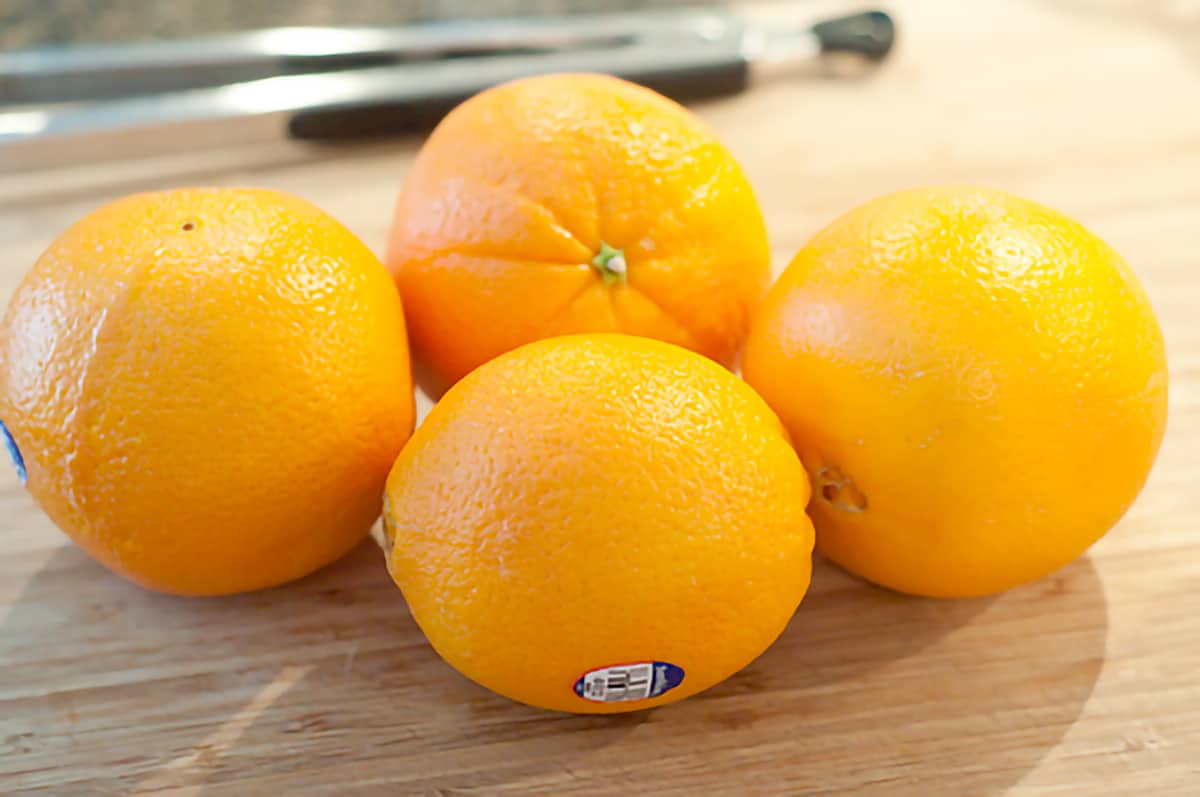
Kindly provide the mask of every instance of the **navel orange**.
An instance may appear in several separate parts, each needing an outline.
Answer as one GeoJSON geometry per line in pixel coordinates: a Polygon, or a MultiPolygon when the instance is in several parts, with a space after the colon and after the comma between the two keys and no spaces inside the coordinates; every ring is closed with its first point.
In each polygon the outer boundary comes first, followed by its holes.
{"type": "Polygon", "coordinates": [[[414,408],[403,316],[395,286],[384,266],[357,238],[323,212],[303,200],[264,190],[189,189],[127,197],[95,211],[70,228],[50,246],[16,290],[0,327],[0,415],[12,453],[27,475],[29,491],[55,523],[101,563],[148,588],[186,595],[214,595],[272,586],[304,575],[341,556],[365,536],[379,512],[386,474],[412,428],[414,408]]]}
{"type": "Polygon", "coordinates": [[[520,80],[477,95],[449,114],[424,145],[405,181],[395,211],[388,258],[404,297],[415,355],[429,374],[435,392],[496,355],[542,337],[579,332],[625,332],[673,342],[729,365],[745,338],[751,312],[767,286],[770,255],[763,220],[751,189],[738,164],[707,127],[685,109],[658,94],[611,77],[595,75],[551,75],[520,80]]]}
{"type": "Polygon", "coordinates": [[[809,481],[776,416],[746,384],[708,359],[666,343],[625,335],[563,336],[530,344],[482,365],[448,392],[407,444],[388,479],[385,518],[389,568],[419,625],[442,657],[468,677],[510,698],[545,708],[576,712],[627,711],[671,702],[708,688],[747,665],[777,638],[808,588],[813,531],[805,512],[809,481]]]}
{"type": "Polygon", "coordinates": [[[1167,408],[1167,373],[1162,335],[1146,296],[1121,256],[1089,231],[1054,210],[1007,194],[976,188],[932,188],[904,192],[870,202],[836,220],[803,248],[765,300],[747,343],[743,365],[746,378],[781,416],[813,478],[813,516],[820,550],[854,573],[897,590],[931,596],[961,596],[993,593],[1038,578],[1075,558],[1112,527],[1132,503],[1147,477],[1163,435],[1167,408]]]}

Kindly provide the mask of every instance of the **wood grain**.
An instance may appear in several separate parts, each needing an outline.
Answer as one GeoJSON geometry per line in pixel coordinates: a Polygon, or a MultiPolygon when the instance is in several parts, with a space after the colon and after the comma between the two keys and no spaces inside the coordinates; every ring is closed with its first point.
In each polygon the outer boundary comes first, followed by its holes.
{"type": "MultiPolygon", "coordinates": [[[[895,2],[904,40],[894,62],[872,79],[775,81],[744,96],[699,108],[741,159],[760,192],[780,267],[819,225],[874,194],[923,182],[966,181],[1011,189],[1059,207],[1079,218],[1125,253],[1150,291],[1167,336],[1173,380],[1168,435],[1151,482],[1126,519],[1084,558],[1041,582],[986,601],[921,601],[870,587],[819,561],[812,591],[778,644],[749,668],[706,694],[655,712],[604,718],[553,715],[511,704],[458,677],[425,644],[370,544],[322,572],[288,587],[230,599],[186,600],[148,594],[110,575],[64,541],[7,473],[0,480],[0,794],[306,795],[655,793],[857,795],[1200,795],[1200,502],[1196,488],[1200,442],[1200,266],[1200,61],[1164,2],[895,2]]],[[[395,192],[417,143],[333,151],[279,148],[180,157],[115,173],[102,167],[18,182],[0,176],[0,287],[5,298],[43,247],[70,221],[110,197],[135,189],[184,183],[255,184],[293,191],[317,201],[379,248],[395,192]]]]}

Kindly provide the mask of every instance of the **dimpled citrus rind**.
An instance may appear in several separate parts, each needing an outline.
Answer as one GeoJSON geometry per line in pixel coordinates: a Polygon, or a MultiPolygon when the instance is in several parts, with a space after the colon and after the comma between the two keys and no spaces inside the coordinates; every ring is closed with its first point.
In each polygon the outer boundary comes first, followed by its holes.
{"type": "Polygon", "coordinates": [[[781,417],[812,477],[815,497],[810,508],[820,550],[850,571],[879,584],[908,593],[946,597],[991,594],[1037,579],[1076,558],[1115,524],[1139,493],[1158,451],[1167,418],[1167,370],[1162,335],[1146,295],[1124,260],[1098,237],[1058,212],[1009,194],[973,187],[938,187],[901,192],[869,202],[834,221],[802,249],[767,296],[752,327],[743,359],[744,375],[781,417]]]}
{"type": "Polygon", "coordinates": [[[397,292],[385,268],[357,238],[311,203],[276,192],[241,189],[184,189],[126,197],[96,210],[65,231],[43,254],[17,289],[5,314],[0,342],[0,416],[25,460],[29,491],[56,524],[99,562],[145,587],[186,595],[224,594],[266,587],[298,578],[339,557],[363,538],[378,513],[386,474],[413,426],[414,408],[403,315],[397,292]]]}
{"type": "Polygon", "coordinates": [[[635,710],[678,700],[721,682],[760,655],[780,633],[808,588],[813,531],[804,510],[809,482],[776,417],[750,388],[713,362],[668,343],[620,335],[562,337],[529,344],[480,367],[448,392],[406,446],[388,480],[386,513],[391,543],[388,566],[422,629],[443,658],[466,676],[514,700],[561,711],[604,712],[635,710]],[[659,662],[683,671],[680,684],[652,698],[609,703],[590,701],[574,692],[586,672],[630,662],[659,662]]]}

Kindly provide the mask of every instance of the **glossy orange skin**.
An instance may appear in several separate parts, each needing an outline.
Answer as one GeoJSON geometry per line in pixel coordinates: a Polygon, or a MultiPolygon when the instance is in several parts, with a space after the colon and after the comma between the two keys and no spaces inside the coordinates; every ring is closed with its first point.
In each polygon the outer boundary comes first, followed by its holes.
{"type": "Polygon", "coordinates": [[[342,226],[308,202],[266,190],[190,189],[132,196],[109,204],[78,221],[50,246],[16,290],[0,327],[0,415],[24,455],[29,491],[58,526],[103,565],[148,588],[184,595],[218,595],[267,587],[298,578],[338,558],[362,539],[379,513],[385,475],[413,427],[414,405],[402,308],[389,273],[364,245],[342,226]]]}
{"type": "Polygon", "coordinates": [[[453,111],[431,135],[406,178],[395,210],[387,261],[402,288],[415,355],[432,375],[431,384],[445,387],[496,355],[542,337],[580,332],[625,332],[673,342],[729,365],[744,341],[751,315],[769,280],[769,252],[763,219],[751,189],[738,164],[707,127],[685,109],[658,94],[611,77],[595,75],[553,75],[520,80],[479,94],[453,111]],[[627,262],[626,280],[607,283],[592,261],[604,244],[623,251],[627,262]]]}
{"type": "Polygon", "coordinates": [[[895,590],[931,596],[964,596],[994,593],[1043,576],[1080,555],[1116,523],[1140,492],[1163,437],[1167,407],[1167,370],[1162,335],[1145,294],[1121,256],[1086,229],[1051,209],[1007,194],[982,189],[949,187],[908,191],[874,200],[836,220],[803,248],[767,297],[754,323],[743,361],[744,376],[783,418],[814,481],[813,515],[820,550],[854,573],[895,590]]]}
{"type": "Polygon", "coordinates": [[[809,583],[813,535],[805,509],[808,479],[776,416],[747,385],[713,362],[671,344],[625,335],[566,336],[529,344],[483,365],[448,391],[407,444],[388,479],[384,518],[390,546],[388,566],[419,624],[444,660],[478,683],[515,700],[554,710],[589,713],[628,711],[673,702],[714,685],[748,664],[775,640],[802,599],[809,583]],[[607,705],[576,696],[572,687],[585,670],[654,659],[675,664],[686,671],[681,685],[657,697],[607,705]]]}

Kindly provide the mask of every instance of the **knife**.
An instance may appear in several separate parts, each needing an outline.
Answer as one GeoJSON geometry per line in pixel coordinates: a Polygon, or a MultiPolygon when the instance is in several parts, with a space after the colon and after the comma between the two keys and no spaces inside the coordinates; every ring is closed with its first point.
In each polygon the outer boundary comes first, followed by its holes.
{"type": "Polygon", "coordinates": [[[40,49],[0,55],[0,171],[19,171],[282,138],[317,142],[392,135],[427,129],[458,102],[495,84],[526,76],[556,72],[605,72],[645,85],[682,102],[744,91],[758,76],[835,55],[848,55],[870,62],[882,60],[893,47],[896,26],[885,12],[872,10],[800,27],[757,25],[729,11],[680,11],[599,15],[563,18],[441,23],[393,28],[282,28],[178,42],[40,49]]]}

